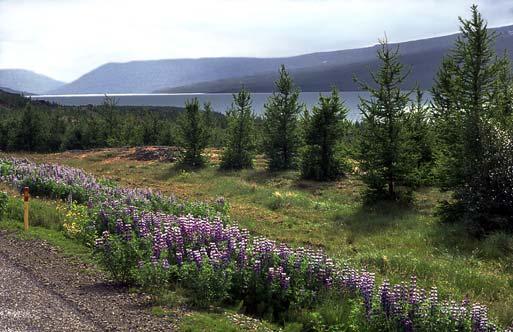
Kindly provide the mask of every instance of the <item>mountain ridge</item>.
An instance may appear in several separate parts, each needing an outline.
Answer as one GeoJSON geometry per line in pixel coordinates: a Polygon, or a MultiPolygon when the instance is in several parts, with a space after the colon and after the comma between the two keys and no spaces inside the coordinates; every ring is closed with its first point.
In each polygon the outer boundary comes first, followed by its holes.
{"type": "Polygon", "coordinates": [[[55,89],[65,84],[65,82],[59,81],[42,74],[30,70],[22,69],[0,69],[0,86],[8,89],[22,93],[26,95],[43,93],[47,91],[55,89]]]}
{"type": "MultiPolygon", "coordinates": [[[[365,81],[371,81],[369,70],[376,70],[378,65],[375,54],[378,44],[358,50],[372,50],[372,57],[360,58],[361,61],[342,65],[330,65],[323,67],[293,68],[289,70],[296,84],[303,92],[329,91],[333,85],[342,91],[357,91],[361,89],[353,80],[354,75],[365,81]]],[[[452,49],[454,42],[459,34],[442,36],[399,43],[394,43],[390,45],[399,45],[401,61],[406,65],[412,67],[411,75],[405,81],[404,88],[409,89],[414,87],[418,84],[422,89],[429,89],[443,57],[452,49]],[[403,50],[405,45],[407,49],[405,53],[403,50]],[[426,44],[431,44],[427,49],[426,44]]],[[[256,75],[239,77],[213,81],[206,81],[195,84],[154,91],[161,93],[183,93],[187,92],[224,93],[238,91],[242,85],[251,92],[269,92],[273,90],[274,81],[278,78],[278,70],[264,73],[256,75]]],[[[496,48],[499,55],[506,49],[513,62],[513,25],[489,29],[499,33],[496,48]]]]}
{"type": "MultiPolygon", "coordinates": [[[[276,77],[279,65],[284,64],[290,70],[302,91],[319,91],[329,89],[333,84],[344,90],[358,90],[352,81],[353,72],[364,79],[368,79],[367,67],[376,67],[376,45],[361,48],[318,52],[285,57],[212,57],[148,60],[135,60],[127,62],[113,62],[102,65],[87,73],[70,83],[49,91],[48,94],[102,93],[203,92],[235,92],[243,84],[252,92],[269,92],[273,90],[273,81],[276,77]]],[[[442,57],[452,46],[458,34],[448,35],[415,40],[400,43],[402,59],[408,64],[413,66],[413,75],[407,83],[410,87],[418,82],[422,87],[429,88],[442,57]]],[[[513,25],[490,29],[499,32],[500,36],[497,49],[506,48],[513,54],[513,25]]]]}

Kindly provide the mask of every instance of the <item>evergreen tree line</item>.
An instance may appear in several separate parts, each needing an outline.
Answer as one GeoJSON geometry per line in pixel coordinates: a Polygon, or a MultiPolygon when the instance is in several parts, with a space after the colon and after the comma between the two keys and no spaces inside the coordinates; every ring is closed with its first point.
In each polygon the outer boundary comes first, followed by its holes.
{"type": "MultiPolygon", "coordinates": [[[[86,149],[110,147],[154,145],[179,145],[180,137],[178,121],[181,110],[170,108],[159,108],[143,109],[132,107],[118,107],[115,100],[107,97],[103,105],[82,107],[66,107],[40,102],[31,102],[21,97],[6,93],[1,93],[0,99],[4,105],[0,105],[0,150],[9,151],[24,151],[53,152],[74,149],[86,149]]],[[[210,134],[208,144],[214,146],[221,146],[226,125],[226,121],[222,115],[210,112],[206,121],[209,127],[210,134]]]]}

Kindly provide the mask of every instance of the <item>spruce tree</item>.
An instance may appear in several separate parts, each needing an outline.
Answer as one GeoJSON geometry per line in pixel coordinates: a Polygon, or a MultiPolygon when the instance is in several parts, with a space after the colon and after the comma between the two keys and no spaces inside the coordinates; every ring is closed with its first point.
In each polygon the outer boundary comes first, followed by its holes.
{"type": "MultiPolygon", "coordinates": [[[[505,151],[504,146],[510,146],[511,132],[504,131],[501,127],[509,108],[507,98],[511,67],[497,57],[494,48],[495,34],[487,30],[486,24],[475,5],[471,7],[472,17],[468,20],[460,18],[461,26],[461,35],[457,40],[454,49],[448,58],[444,60],[433,89],[433,106],[437,129],[437,137],[441,152],[438,159],[440,179],[442,187],[453,192],[453,202],[444,204],[442,212],[447,220],[459,220],[470,221],[477,232],[497,227],[497,220],[504,220],[503,212],[511,210],[511,206],[499,203],[509,201],[497,193],[504,187],[513,186],[513,183],[500,183],[511,177],[498,175],[506,174],[513,165],[493,151],[505,151]]],[[[513,217],[508,218],[513,225],[513,217]]]]}
{"type": "Polygon", "coordinates": [[[46,143],[43,149],[49,151],[60,151],[63,147],[63,143],[66,132],[66,124],[65,120],[61,117],[55,114],[52,114],[48,116],[47,115],[48,119],[49,133],[47,133],[46,143]]]}
{"type": "Polygon", "coordinates": [[[207,146],[208,142],[208,129],[205,125],[205,118],[203,112],[202,112],[197,98],[185,101],[185,111],[180,119],[179,123],[181,138],[181,147],[185,150],[181,162],[183,166],[196,168],[197,167],[203,167],[206,161],[202,155],[202,153],[207,146]]]}
{"type": "Polygon", "coordinates": [[[436,142],[437,148],[435,152],[437,166],[434,171],[439,184],[444,190],[453,187],[460,177],[457,173],[463,166],[456,164],[463,162],[463,158],[458,157],[463,154],[463,129],[461,125],[462,119],[462,112],[459,98],[457,96],[461,94],[458,81],[460,78],[456,75],[457,71],[457,66],[454,60],[451,56],[447,56],[442,61],[441,67],[436,75],[434,84],[431,93],[432,97],[431,102],[431,111],[434,121],[436,142]]]}
{"type": "Polygon", "coordinates": [[[340,98],[337,90],[333,89],[330,96],[320,96],[318,106],[314,106],[311,115],[307,114],[304,118],[305,124],[305,147],[301,164],[301,174],[304,179],[311,179],[321,181],[333,180],[343,175],[343,164],[341,159],[337,158],[336,151],[344,134],[344,129],[348,110],[344,105],[340,98]]]}
{"type": "Polygon", "coordinates": [[[17,124],[16,136],[14,150],[31,151],[44,151],[46,143],[48,127],[48,123],[44,121],[41,113],[34,106],[29,103],[28,102],[17,124]]]}
{"type": "Polygon", "coordinates": [[[127,137],[128,141],[136,142],[138,141],[145,145],[149,145],[158,143],[158,138],[162,129],[163,120],[158,117],[158,115],[153,112],[146,110],[142,115],[141,119],[136,120],[136,123],[130,123],[129,119],[125,120],[126,125],[132,125],[139,128],[133,130],[139,133],[142,137],[134,140],[133,138],[127,137]]]}
{"type": "Polygon", "coordinates": [[[428,101],[425,100],[423,91],[417,86],[414,91],[414,97],[410,104],[409,109],[406,115],[405,128],[406,135],[409,142],[406,147],[407,153],[411,155],[412,159],[416,161],[411,177],[411,182],[417,186],[433,185],[434,181],[434,167],[435,163],[434,144],[434,136],[431,118],[430,117],[430,109],[428,101]]]}
{"type": "Polygon", "coordinates": [[[77,126],[68,127],[67,132],[66,130],[65,137],[63,143],[63,148],[66,150],[84,149],[84,141],[83,136],[84,132],[83,125],[79,124],[75,125],[77,126]]]}
{"type": "Polygon", "coordinates": [[[276,90],[265,105],[264,120],[264,137],[263,148],[269,161],[268,166],[270,170],[281,170],[292,169],[296,167],[301,141],[299,118],[303,106],[299,101],[299,91],[294,84],[284,65],[282,65],[279,72],[279,79],[275,82],[276,90]]]}
{"type": "Polygon", "coordinates": [[[208,101],[203,104],[204,114],[204,123],[206,127],[210,129],[207,132],[207,144],[211,146],[213,145],[214,137],[214,130],[213,132],[214,124],[214,118],[213,114],[212,105],[210,101],[208,101]]]}
{"type": "Polygon", "coordinates": [[[227,136],[227,145],[223,153],[220,167],[223,169],[241,169],[253,167],[253,159],[255,155],[254,124],[255,119],[252,110],[251,94],[243,88],[237,94],[233,94],[233,101],[231,109],[226,114],[228,123],[227,136]]]}
{"type": "Polygon", "coordinates": [[[120,137],[120,132],[119,127],[120,121],[118,112],[117,108],[119,100],[114,97],[110,97],[107,95],[105,95],[103,104],[100,108],[100,113],[104,121],[104,129],[106,137],[106,142],[107,146],[119,146],[120,137]]]}
{"type": "Polygon", "coordinates": [[[512,72],[513,65],[506,51],[504,55],[498,62],[498,72],[493,89],[492,104],[495,113],[493,117],[498,120],[500,126],[506,126],[510,125],[513,118],[513,70],[512,72]]]}
{"type": "Polygon", "coordinates": [[[370,95],[368,99],[360,97],[359,108],[363,115],[360,151],[360,166],[363,180],[368,187],[366,197],[367,201],[409,199],[412,185],[410,180],[415,161],[413,156],[407,151],[408,137],[404,127],[406,116],[406,110],[411,92],[403,92],[400,87],[409,73],[399,61],[399,48],[391,49],[386,40],[380,42],[380,46],[376,54],[381,64],[377,72],[371,74],[374,84],[368,84],[355,79],[363,90],[368,91],[370,95]]]}

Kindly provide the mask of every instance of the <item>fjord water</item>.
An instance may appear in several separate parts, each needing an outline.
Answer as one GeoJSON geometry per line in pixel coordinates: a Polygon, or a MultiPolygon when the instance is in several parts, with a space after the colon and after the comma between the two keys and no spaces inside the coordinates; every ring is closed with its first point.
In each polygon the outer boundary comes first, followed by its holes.
{"type": "MultiPolygon", "coordinates": [[[[187,99],[198,98],[201,103],[211,101],[214,111],[224,113],[230,108],[232,101],[232,93],[199,93],[197,94],[109,94],[110,97],[114,97],[120,106],[172,106],[183,107],[187,99]]],[[[79,94],[75,95],[40,95],[30,97],[35,100],[42,100],[68,106],[89,105],[98,105],[103,103],[105,95],[101,94],[79,94]]],[[[365,97],[369,95],[365,92],[341,92],[340,94],[349,110],[348,118],[352,120],[357,120],[361,117],[357,106],[359,101],[358,95],[365,97]]],[[[264,105],[271,93],[252,93],[253,109],[256,114],[262,114],[264,110],[264,105]]],[[[330,92],[302,92],[300,96],[300,101],[305,104],[308,109],[317,104],[320,94],[326,95],[330,92]]]]}

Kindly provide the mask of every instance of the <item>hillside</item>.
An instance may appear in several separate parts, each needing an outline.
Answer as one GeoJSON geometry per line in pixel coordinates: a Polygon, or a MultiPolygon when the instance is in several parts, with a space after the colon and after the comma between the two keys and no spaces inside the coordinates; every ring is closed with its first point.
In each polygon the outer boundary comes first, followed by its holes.
{"type": "Polygon", "coordinates": [[[315,55],[304,56],[284,59],[228,58],[185,59],[169,60],[139,61],[124,63],[108,63],[88,73],[76,80],[49,93],[56,94],[89,93],[148,93],[156,90],[206,81],[235,77],[241,75],[250,75],[275,70],[284,60],[290,68],[297,68],[316,65],[323,62],[315,55]]]}
{"type": "MultiPolygon", "coordinates": [[[[272,84],[280,64],[285,64],[292,73],[303,91],[319,91],[328,89],[334,84],[343,90],[356,90],[351,74],[355,73],[363,78],[368,78],[367,68],[376,66],[375,58],[376,46],[363,48],[315,53],[283,58],[246,58],[240,57],[156,60],[146,61],[135,61],[124,63],[109,63],[99,67],[70,83],[49,91],[53,94],[88,93],[139,93],[162,92],[231,92],[237,90],[242,83],[255,92],[268,92],[272,90],[272,84]]],[[[441,58],[450,50],[457,35],[439,37],[405,42],[400,44],[403,61],[413,66],[414,70],[407,85],[412,86],[417,80],[424,89],[431,85],[434,72],[438,68],[441,58]]],[[[502,53],[505,48],[513,55],[513,25],[494,29],[499,33],[497,49],[502,53]]]]}
{"type": "MultiPolygon", "coordinates": [[[[347,61],[329,62],[322,66],[315,66],[304,68],[289,68],[296,83],[303,91],[329,91],[333,85],[344,91],[356,91],[360,89],[353,79],[353,74],[365,81],[370,81],[369,69],[374,70],[378,65],[375,55],[377,46],[367,48],[340,52],[340,56],[347,61]]],[[[411,74],[405,82],[405,88],[412,88],[418,83],[423,90],[430,88],[443,56],[449,52],[457,35],[446,36],[408,42],[399,44],[402,62],[412,68],[411,74]]],[[[278,76],[277,67],[272,71],[260,74],[205,82],[160,90],[156,92],[176,93],[185,92],[225,93],[237,91],[243,85],[252,92],[268,92],[273,90],[273,85],[278,76]]],[[[513,61],[513,26],[492,29],[498,33],[496,47],[498,54],[503,54],[506,49],[513,61]]]]}
{"type": "Polygon", "coordinates": [[[28,70],[20,69],[0,69],[0,87],[16,91],[22,92],[25,94],[40,94],[57,88],[65,84],[64,82],[58,81],[46,76],[28,70]]]}

